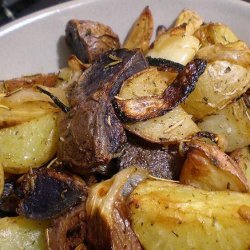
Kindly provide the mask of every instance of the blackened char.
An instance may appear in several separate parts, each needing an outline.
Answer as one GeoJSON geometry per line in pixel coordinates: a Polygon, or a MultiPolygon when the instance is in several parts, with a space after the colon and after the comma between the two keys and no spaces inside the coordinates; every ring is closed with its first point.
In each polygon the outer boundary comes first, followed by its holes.
{"type": "Polygon", "coordinates": [[[92,95],[98,90],[100,90],[108,94],[111,100],[112,100],[119,90],[124,80],[149,66],[143,54],[138,50],[117,49],[119,50],[109,51],[102,55],[101,58],[88,69],[86,70],[80,78],[77,84],[70,94],[69,99],[71,106],[76,106],[80,104],[92,95]],[[115,58],[120,59],[120,62],[113,59],[115,58]]]}
{"type": "Polygon", "coordinates": [[[173,145],[168,148],[163,148],[158,145],[149,143],[139,139],[132,139],[132,136],[127,143],[123,147],[122,152],[118,159],[119,169],[121,170],[128,167],[132,166],[136,166],[141,167],[149,171],[151,175],[159,178],[163,178],[167,179],[178,180],[180,173],[180,171],[184,161],[184,158],[180,156],[178,150],[178,146],[173,145]]]}
{"type": "Polygon", "coordinates": [[[79,177],[66,172],[58,171],[54,169],[46,168],[42,168],[37,170],[33,170],[33,173],[29,173],[22,176],[17,185],[16,191],[17,195],[22,199],[17,209],[17,213],[33,219],[45,219],[54,218],[60,215],[65,212],[73,206],[82,202],[86,200],[88,190],[86,185],[84,181],[79,177]]]}
{"type": "Polygon", "coordinates": [[[59,128],[60,140],[58,150],[58,159],[69,165],[73,171],[84,174],[92,172],[105,172],[104,166],[108,164],[112,159],[121,145],[126,142],[126,136],[122,125],[114,111],[112,103],[114,97],[118,92],[124,80],[144,69],[148,66],[144,56],[139,50],[130,51],[125,49],[120,49],[115,51],[111,51],[106,53],[84,73],[76,86],[72,91],[69,99],[72,107],[71,111],[63,116],[59,123],[59,128]]]}
{"type": "Polygon", "coordinates": [[[101,55],[105,52],[111,49],[116,49],[120,47],[120,44],[118,35],[114,33],[110,27],[95,21],[79,20],[74,19],[69,21],[66,26],[66,41],[73,51],[74,54],[81,60],[86,63],[91,63],[95,61],[101,55]]]}

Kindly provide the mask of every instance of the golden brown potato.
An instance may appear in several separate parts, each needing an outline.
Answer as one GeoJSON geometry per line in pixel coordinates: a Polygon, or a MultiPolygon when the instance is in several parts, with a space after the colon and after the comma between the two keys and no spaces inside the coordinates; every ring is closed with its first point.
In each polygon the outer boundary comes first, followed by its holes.
{"type": "Polygon", "coordinates": [[[197,119],[201,119],[207,115],[212,114],[221,109],[222,109],[236,98],[243,94],[250,86],[250,69],[242,66],[225,61],[215,61],[208,64],[206,69],[199,79],[196,85],[195,89],[184,102],[182,105],[185,111],[192,115],[197,119]]]}
{"type": "Polygon", "coordinates": [[[243,171],[228,155],[221,151],[217,146],[206,143],[199,140],[193,140],[188,143],[189,149],[186,160],[182,169],[180,177],[180,182],[184,184],[207,190],[228,190],[242,192],[247,192],[249,189],[248,183],[245,175],[243,171]]]}
{"type": "Polygon", "coordinates": [[[208,61],[209,62],[213,62],[218,60],[221,61],[226,61],[230,62],[234,64],[240,65],[244,67],[250,67],[250,50],[245,43],[241,41],[237,41],[237,42],[229,44],[225,46],[220,44],[212,45],[204,47],[199,50],[196,55],[197,58],[202,58],[208,61]]]}
{"type": "Polygon", "coordinates": [[[53,113],[50,113],[43,116],[21,124],[8,128],[0,129],[0,144],[5,146],[0,148],[0,165],[1,163],[5,171],[14,174],[19,174],[28,172],[32,168],[36,168],[41,166],[50,160],[55,154],[57,150],[58,139],[57,122],[57,114],[53,113]]]}
{"type": "Polygon", "coordinates": [[[222,249],[220,250],[231,249],[243,250],[248,249],[250,242],[250,194],[226,191],[207,191],[192,187],[178,184],[173,182],[160,180],[146,180],[138,185],[131,194],[127,203],[130,209],[130,217],[133,229],[145,250],[163,250],[172,249],[177,250],[181,249],[185,250],[196,249],[222,249]]]}
{"type": "Polygon", "coordinates": [[[4,189],[5,175],[4,174],[3,167],[0,163],[0,198],[2,194],[4,189]]]}
{"type": "Polygon", "coordinates": [[[194,11],[188,9],[184,9],[179,15],[176,20],[174,25],[175,27],[179,26],[183,24],[186,24],[186,34],[191,35],[202,25],[203,21],[201,17],[194,11]]]}
{"type": "Polygon", "coordinates": [[[162,116],[161,116],[144,121],[133,123],[129,123],[125,124],[125,128],[129,131],[151,142],[163,144],[174,143],[178,142],[200,131],[196,124],[193,122],[192,117],[188,114],[179,106],[171,111],[162,116]]]}
{"type": "Polygon", "coordinates": [[[48,113],[55,112],[59,112],[59,110],[47,102],[42,102],[39,101],[35,102],[28,102],[22,103],[19,105],[0,106],[0,128],[3,128],[17,125],[31,120],[42,116],[48,113]]]}
{"type": "Polygon", "coordinates": [[[238,148],[244,147],[250,144],[250,109],[244,102],[243,98],[240,98],[239,100],[229,105],[215,114],[214,115],[206,116],[202,121],[198,123],[199,128],[204,131],[208,131],[213,133],[218,134],[225,138],[227,141],[227,145],[225,149],[226,152],[230,152],[238,148]]]}
{"type": "Polygon", "coordinates": [[[19,249],[32,250],[43,250],[46,248],[45,239],[45,230],[49,223],[45,221],[38,221],[27,219],[21,216],[16,217],[6,217],[0,219],[0,248],[2,249],[15,250],[19,249]]]}
{"type": "Polygon", "coordinates": [[[148,6],[144,8],[144,9],[140,15],[131,28],[129,33],[125,39],[123,47],[129,49],[134,49],[139,48],[144,52],[146,52],[149,48],[150,42],[153,32],[153,17],[150,10],[148,6]]]}
{"type": "Polygon", "coordinates": [[[224,45],[235,42],[239,40],[236,35],[232,32],[230,28],[223,24],[219,23],[210,23],[202,26],[194,33],[194,36],[198,38],[199,39],[202,46],[206,46],[212,44],[220,44],[224,45]]]}
{"type": "Polygon", "coordinates": [[[250,147],[248,146],[246,146],[246,147],[238,149],[237,149],[230,154],[230,156],[241,168],[245,174],[248,181],[249,188],[250,186],[250,147]]]}
{"type": "Polygon", "coordinates": [[[167,32],[158,37],[155,41],[152,48],[148,51],[147,56],[150,56],[156,58],[162,58],[166,59],[185,65],[194,58],[195,55],[199,48],[199,40],[193,36],[180,34],[181,35],[171,35],[173,34],[167,32]]]}

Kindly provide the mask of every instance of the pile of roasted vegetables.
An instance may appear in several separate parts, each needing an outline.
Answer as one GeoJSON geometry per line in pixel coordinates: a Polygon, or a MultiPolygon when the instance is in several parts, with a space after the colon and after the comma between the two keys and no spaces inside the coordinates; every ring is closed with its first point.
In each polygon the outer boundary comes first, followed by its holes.
{"type": "Polygon", "coordinates": [[[117,35],[109,26],[93,21],[70,20],[66,26],[66,42],[73,51],[66,67],[56,74],[26,76],[0,82],[0,245],[0,249],[49,249],[53,250],[82,249],[232,249],[249,249],[250,244],[250,49],[226,25],[219,23],[205,23],[197,13],[187,10],[181,12],[172,27],[158,26],[152,45],[153,19],[150,9],[146,7],[135,22],[122,46],[117,35]]]}

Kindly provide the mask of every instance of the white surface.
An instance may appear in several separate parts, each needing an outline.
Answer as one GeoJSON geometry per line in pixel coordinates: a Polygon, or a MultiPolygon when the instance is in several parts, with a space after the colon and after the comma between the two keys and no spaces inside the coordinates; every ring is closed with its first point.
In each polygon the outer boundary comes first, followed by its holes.
{"type": "Polygon", "coordinates": [[[250,4],[237,0],[77,0],[64,4],[58,5],[30,15],[3,27],[0,30],[0,79],[7,79],[27,74],[45,72],[52,72],[65,65],[67,56],[69,52],[65,44],[64,37],[65,26],[68,20],[73,18],[94,20],[102,22],[112,27],[115,32],[118,33],[122,41],[131,25],[136,18],[145,6],[149,6],[153,14],[155,22],[155,27],[160,24],[170,25],[182,9],[187,8],[193,9],[203,16],[205,21],[222,22],[230,26],[233,31],[243,40],[247,41],[250,45],[250,31],[249,27],[250,19],[250,4]]]}

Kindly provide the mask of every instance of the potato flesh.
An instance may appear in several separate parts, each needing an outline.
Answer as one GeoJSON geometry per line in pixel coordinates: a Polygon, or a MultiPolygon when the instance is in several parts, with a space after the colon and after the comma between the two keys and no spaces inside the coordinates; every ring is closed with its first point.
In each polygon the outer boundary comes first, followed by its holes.
{"type": "Polygon", "coordinates": [[[56,152],[57,148],[58,138],[58,133],[56,124],[57,114],[51,113],[44,116],[16,126],[5,128],[0,130],[0,144],[5,146],[0,148],[0,164],[2,164],[4,168],[4,171],[15,174],[19,174],[24,173],[28,171],[32,168],[40,167],[52,158],[56,152]]]}
{"type": "Polygon", "coordinates": [[[193,36],[187,35],[176,35],[170,36],[170,35],[166,33],[157,38],[157,39],[154,44],[153,48],[148,51],[147,56],[150,56],[156,58],[162,58],[176,62],[185,65],[193,59],[195,55],[199,48],[199,40],[193,36]]]}
{"type": "Polygon", "coordinates": [[[250,224],[249,220],[250,210],[250,195],[235,192],[219,191],[206,191],[166,181],[147,180],[137,186],[130,196],[128,203],[130,208],[130,213],[133,229],[140,241],[144,249],[148,250],[181,249],[243,249],[247,249],[250,244],[250,224]]]}
{"type": "Polygon", "coordinates": [[[144,121],[140,122],[137,122],[133,124],[125,124],[126,129],[135,134],[151,142],[165,144],[178,142],[199,131],[199,129],[196,124],[192,121],[191,116],[186,113],[180,106],[176,107],[176,108],[162,116],[161,116],[144,121]]]}
{"type": "Polygon", "coordinates": [[[222,110],[213,115],[205,117],[202,122],[198,123],[199,128],[204,131],[208,131],[217,134],[222,135],[227,141],[227,146],[225,150],[226,152],[230,152],[238,148],[244,147],[250,144],[250,108],[248,108],[242,98],[236,102],[232,103],[222,110]]]}
{"type": "Polygon", "coordinates": [[[195,90],[192,92],[182,105],[185,111],[192,115],[197,119],[201,119],[206,116],[214,113],[218,110],[223,109],[227,105],[233,100],[243,94],[250,86],[250,69],[225,61],[214,61],[216,62],[209,63],[205,71],[201,76],[196,84],[195,90]]]}
{"type": "Polygon", "coordinates": [[[45,230],[48,225],[48,222],[40,221],[30,220],[20,216],[16,217],[7,217],[0,219],[0,248],[8,250],[22,249],[29,250],[43,250],[46,248],[45,243],[45,230]]]}
{"type": "Polygon", "coordinates": [[[4,188],[4,186],[5,179],[3,167],[0,163],[0,198],[3,192],[4,188]]]}
{"type": "Polygon", "coordinates": [[[191,35],[202,25],[203,21],[201,17],[195,12],[191,10],[186,9],[181,12],[177,18],[175,23],[175,27],[182,25],[182,24],[186,24],[186,34],[191,35]]]}

